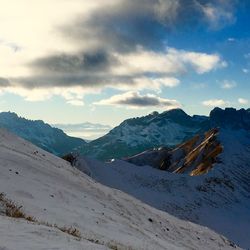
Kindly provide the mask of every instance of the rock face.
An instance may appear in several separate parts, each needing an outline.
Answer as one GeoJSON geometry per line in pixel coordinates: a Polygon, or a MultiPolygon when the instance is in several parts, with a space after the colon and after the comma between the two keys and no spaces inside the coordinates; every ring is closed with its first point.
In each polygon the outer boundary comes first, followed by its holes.
{"type": "Polygon", "coordinates": [[[7,112],[2,112],[0,115],[0,128],[4,128],[21,137],[25,139],[42,148],[47,151],[57,155],[63,155],[83,146],[85,143],[85,141],[81,139],[68,136],[60,129],[54,128],[40,120],[35,121],[29,120],[19,117],[15,113],[7,112]]]}
{"type": "Polygon", "coordinates": [[[212,168],[215,163],[218,162],[218,156],[223,152],[223,147],[216,137],[219,131],[218,129],[212,129],[204,134],[196,136],[172,150],[167,148],[162,148],[150,150],[144,152],[140,154],[136,155],[132,157],[126,158],[124,160],[139,166],[148,165],[158,169],[165,170],[175,173],[185,173],[190,175],[195,176],[208,173],[212,168]]]}

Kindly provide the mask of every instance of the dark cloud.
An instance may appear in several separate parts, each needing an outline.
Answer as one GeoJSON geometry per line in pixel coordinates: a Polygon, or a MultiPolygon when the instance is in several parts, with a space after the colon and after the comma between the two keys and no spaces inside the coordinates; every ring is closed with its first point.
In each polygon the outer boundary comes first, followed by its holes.
{"type": "Polygon", "coordinates": [[[215,23],[221,27],[225,26],[226,22],[230,22],[229,18],[234,16],[234,8],[237,0],[147,0],[122,0],[111,6],[105,4],[92,13],[88,19],[79,17],[74,24],[61,28],[64,34],[79,41],[86,40],[100,41],[99,46],[121,52],[133,51],[138,45],[155,50],[160,50],[165,46],[169,33],[187,29],[193,30],[196,27],[202,26],[208,29],[209,23],[214,26],[215,23]]]}
{"type": "MultiPolygon", "coordinates": [[[[150,106],[162,106],[163,103],[157,97],[143,96],[132,96],[124,99],[118,100],[115,103],[115,104],[128,105],[141,107],[150,106]]],[[[164,101],[164,105],[171,105],[171,103],[170,101],[166,101],[165,103],[164,101]]]]}
{"type": "Polygon", "coordinates": [[[111,65],[119,63],[110,55],[104,51],[96,51],[94,52],[84,52],[77,54],[67,54],[53,55],[35,60],[34,62],[30,63],[30,66],[35,68],[43,72],[66,73],[88,72],[91,71],[107,71],[111,65]]]}
{"type": "Polygon", "coordinates": [[[0,77],[0,87],[8,87],[10,85],[10,81],[8,79],[0,77]]]}
{"type": "Polygon", "coordinates": [[[102,100],[94,104],[99,105],[115,105],[128,106],[141,108],[146,107],[178,107],[181,105],[175,100],[171,100],[158,97],[154,95],[141,95],[137,92],[129,92],[119,95],[113,96],[109,99],[102,100]]]}
{"type": "MultiPolygon", "coordinates": [[[[128,76],[126,75],[115,76],[111,74],[106,73],[100,74],[96,74],[94,72],[86,74],[70,74],[64,73],[57,75],[57,74],[35,75],[37,76],[27,77],[12,78],[9,80],[13,83],[12,86],[20,85],[25,88],[31,89],[36,88],[57,87],[55,86],[64,87],[70,87],[79,86],[91,88],[96,88],[106,86],[111,86],[116,87],[123,86],[124,84],[128,85],[130,84],[137,85],[134,81],[135,75],[128,76]]],[[[142,75],[137,75],[140,76],[142,75]]]]}

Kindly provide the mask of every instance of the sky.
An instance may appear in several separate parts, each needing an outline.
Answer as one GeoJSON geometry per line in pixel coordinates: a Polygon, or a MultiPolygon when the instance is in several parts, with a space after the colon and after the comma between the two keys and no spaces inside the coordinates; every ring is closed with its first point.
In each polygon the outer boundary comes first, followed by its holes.
{"type": "Polygon", "coordinates": [[[0,111],[11,111],[30,119],[41,119],[52,124],[70,124],[86,122],[105,124],[114,127],[127,118],[145,115],[155,110],[160,112],[174,108],[181,108],[189,114],[207,114],[216,106],[223,107],[248,108],[250,100],[250,1],[246,0],[88,0],[0,0],[0,111]]]}

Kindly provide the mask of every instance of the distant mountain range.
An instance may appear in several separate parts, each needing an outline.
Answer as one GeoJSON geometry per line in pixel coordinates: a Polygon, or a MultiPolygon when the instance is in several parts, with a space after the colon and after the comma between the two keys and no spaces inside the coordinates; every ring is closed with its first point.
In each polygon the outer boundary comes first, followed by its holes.
{"type": "Polygon", "coordinates": [[[161,113],[155,112],[146,116],[126,120],[105,135],[88,143],[82,139],[69,136],[62,131],[74,133],[84,131],[95,131],[95,133],[104,133],[104,131],[109,131],[110,127],[105,125],[99,124],[84,123],[80,124],[59,124],[53,125],[62,129],[55,128],[41,121],[34,121],[19,117],[15,113],[7,112],[0,113],[0,126],[7,129],[21,137],[50,152],[57,155],[63,155],[76,150],[83,154],[97,159],[106,160],[114,158],[119,158],[129,157],[139,153],[145,150],[162,147],[173,148],[198,134],[202,134],[210,129],[217,127],[225,127],[229,126],[235,129],[249,129],[250,125],[250,110],[227,108],[223,110],[218,107],[211,111],[210,116],[197,116],[199,115],[190,116],[180,109],[175,109],[161,113]]]}
{"type": "Polygon", "coordinates": [[[54,128],[40,120],[32,121],[34,120],[28,120],[24,118],[20,117],[16,114],[11,112],[2,112],[0,115],[0,128],[4,128],[21,137],[44,149],[45,150],[52,153],[56,155],[63,155],[75,150],[80,150],[78,149],[87,143],[82,139],[71,137],[67,135],[60,129],[54,128]]]}
{"type": "Polygon", "coordinates": [[[86,123],[72,124],[51,124],[52,126],[63,130],[68,135],[81,138],[88,141],[98,138],[101,136],[102,136],[109,132],[112,128],[111,126],[97,123],[84,122],[86,123]]]}

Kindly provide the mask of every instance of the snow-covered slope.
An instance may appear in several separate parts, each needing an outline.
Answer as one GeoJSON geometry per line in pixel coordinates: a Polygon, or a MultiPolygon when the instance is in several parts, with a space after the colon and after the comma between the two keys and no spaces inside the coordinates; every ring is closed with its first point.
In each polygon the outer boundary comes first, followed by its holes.
{"type": "Polygon", "coordinates": [[[191,177],[187,175],[175,174],[160,170],[147,166],[137,166],[121,161],[116,161],[109,163],[99,163],[92,159],[86,159],[82,158],[78,167],[90,175],[91,177],[104,184],[122,190],[155,207],[179,217],[183,219],[187,219],[192,221],[209,227],[224,235],[246,248],[250,246],[249,234],[250,230],[250,146],[249,134],[244,131],[238,131],[237,133],[230,131],[222,131],[219,137],[225,142],[224,151],[221,156],[222,163],[217,163],[214,167],[208,174],[194,177],[191,177]]]}
{"type": "Polygon", "coordinates": [[[84,140],[68,136],[60,129],[54,128],[47,124],[42,121],[35,121],[29,120],[19,117],[15,113],[7,112],[2,112],[0,115],[0,128],[5,128],[19,136],[48,151],[54,154],[59,155],[63,155],[73,150],[86,144],[84,140]]]}
{"type": "Polygon", "coordinates": [[[192,117],[188,115],[181,109],[177,109],[173,110],[167,111],[160,114],[156,112],[153,113],[144,117],[135,118],[126,120],[112,130],[106,135],[85,145],[82,151],[83,154],[95,158],[105,160],[113,158],[120,158],[132,155],[154,147],[165,146],[174,146],[183,142],[183,141],[192,137],[202,129],[207,128],[208,117],[198,116],[194,116],[192,117]]]}
{"type": "MultiPolygon", "coordinates": [[[[4,202],[0,200],[0,248],[5,250],[74,249],[151,249],[228,249],[233,248],[233,244],[223,237],[204,227],[185,221],[180,220],[168,214],[151,207],[120,191],[103,186],[73,167],[69,163],[34,146],[28,142],[11,134],[5,130],[0,129],[0,193],[4,193],[8,199],[20,206],[24,213],[32,218],[27,220],[20,218],[7,217],[4,208],[4,202]],[[67,228],[72,227],[80,231],[81,237],[75,237],[63,232],[62,227],[67,228]]],[[[117,176],[113,175],[116,171],[109,171],[113,180],[120,176],[117,172],[117,176]]],[[[93,161],[91,167],[95,167],[93,161]]]]}
{"type": "MultiPolygon", "coordinates": [[[[232,114],[225,124],[226,118],[216,122],[220,127],[218,135],[216,132],[216,140],[212,138],[213,133],[208,133],[208,137],[197,146],[199,147],[190,148],[190,153],[199,152],[198,157],[194,158],[196,163],[200,164],[200,155],[206,159],[204,152],[212,152],[210,146],[223,147],[223,151],[219,156],[219,161],[215,162],[212,169],[210,167],[207,174],[196,176],[189,176],[190,171],[180,171],[181,174],[173,173],[157,169],[150,166],[138,166],[125,162],[117,160],[104,164],[92,159],[80,158],[77,163],[77,167],[88,174],[95,179],[106,185],[122,190],[155,207],[183,219],[190,220],[194,222],[208,227],[224,235],[246,249],[250,249],[250,240],[249,236],[250,230],[250,133],[248,120],[249,114],[246,110],[237,111],[232,109],[228,109],[223,112],[219,110],[220,116],[213,112],[212,117],[228,116],[228,112],[232,114]],[[210,144],[207,145],[203,143],[210,140],[210,144]],[[240,117],[236,125],[237,117],[240,117]]],[[[191,163],[192,171],[195,166],[191,163]]]]}

